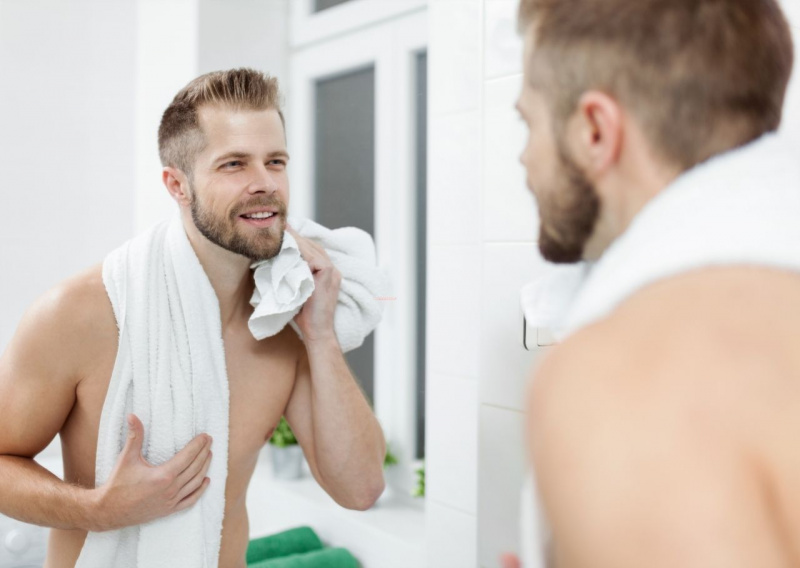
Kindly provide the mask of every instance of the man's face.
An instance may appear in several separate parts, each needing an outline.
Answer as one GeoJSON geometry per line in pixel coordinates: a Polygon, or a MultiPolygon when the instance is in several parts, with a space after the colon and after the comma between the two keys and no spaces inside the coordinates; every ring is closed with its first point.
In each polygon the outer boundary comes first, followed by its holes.
{"type": "Polygon", "coordinates": [[[528,32],[525,42],[525,73],[522,92],[517,103],[517,108],[528,127],[529,133],[526,146],[519,159],[526,168],[528,188],[536,198],[540,220],[539,249],[544,259],[558,263],[574,263],[583,259],[587,243],[592,235],[600,213],[600,203],[596,190],[570,155],[566,140],[558,140],[554,134],[553,119],[544,94],[531,86],[529,72],[533,46],[532,34],[528,32]]]}
{"type": "Polygon", "coordinates": [[[206,145],[196,158],[191,185],[191,213],[195,226],[210,241],[228,250],[254,260],[262,260],[274,257],[280,252],[285,228],[289,197],[287,169],[289,156],[286,149],[283,125],[276,110],[235,110],[225,107],[208,105],[199,110],[199,121],[205,137],[206,145]]]}

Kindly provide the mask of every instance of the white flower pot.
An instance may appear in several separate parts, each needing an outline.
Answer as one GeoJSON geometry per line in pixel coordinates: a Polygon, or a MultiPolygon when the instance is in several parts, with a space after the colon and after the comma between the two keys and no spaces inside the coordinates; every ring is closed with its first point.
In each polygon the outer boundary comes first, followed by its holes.
{"type": "Polygon", "coordinates": [[[272,445],[270,449],[272,458],[273,472],[274,477],[278,479],[297,479],[302,477],[302,471],[303,455],[302,448],[298,445],[292,445],[284,447],[280,447],[272,445]]]}

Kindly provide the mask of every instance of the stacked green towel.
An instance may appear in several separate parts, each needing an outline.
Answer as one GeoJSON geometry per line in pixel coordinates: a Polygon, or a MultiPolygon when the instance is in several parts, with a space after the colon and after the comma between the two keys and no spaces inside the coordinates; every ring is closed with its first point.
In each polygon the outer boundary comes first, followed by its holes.
{"type": "Polygon", "coordinates": [[[248,568],[360,568],[358,561],[347,550],[340,548],[331,548],[323,549],[323,544],[315,532],[309,527],[300,527],[269,536],[251,540],[248,547],[246,557],[248,568]]]}
{"type": "Polygon", "coordinates": [[[248,565],[248,568],[360,568],[358,561],[346,549],[340,548],[326,548],[328,549],[314,551],[261,561],[248,565]]]}
{"type": "Polygon", "coordinates": [[[248,546],[246,557],[248,566],[256,562],[283,557],[296,554],[322,550],[323,545],[316,533],[309,527],[299,527],[269,536],[251,540],[248,546]]]}

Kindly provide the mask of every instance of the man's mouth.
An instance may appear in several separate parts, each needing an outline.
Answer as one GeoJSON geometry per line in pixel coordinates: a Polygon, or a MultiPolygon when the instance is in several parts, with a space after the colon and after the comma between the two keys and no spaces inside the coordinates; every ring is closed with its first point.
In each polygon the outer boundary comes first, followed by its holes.
{"type": "Polygon", "coordinates": [[[240,216],[246,219],[267,219],[277,214],[274,212],[258,212],[256,213],[244,214],[240,216]]]}
{"type": "Polygon", "coordinates": [[[263,228],[271,226],[275,223],[277,218],[281,216],[280,212],[275,210],[270,210],[266,207],[262,207],[239,215],[239,219],[251,226],[258,228],[263,228]]]}

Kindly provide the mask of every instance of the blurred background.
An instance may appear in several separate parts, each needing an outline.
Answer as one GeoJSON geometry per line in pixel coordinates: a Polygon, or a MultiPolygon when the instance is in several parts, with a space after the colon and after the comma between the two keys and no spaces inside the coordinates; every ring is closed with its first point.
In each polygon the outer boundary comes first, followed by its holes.
{"type": "MultiPolygon", "coordinates": [[[[543,268],[536,249],[537,215],[517,159],[526,133],[513,108],[521,86],[521,43],[516,33],[516,0],[0,0],[0,267],[0,351],[6,347],[27,305],[57,282],[96,263],[120,243],[175,212],[161,181],[156,135],[161,114],[176,92],[199,73],[247,65],[279,77],[284,94],[291,167],[291,215],[310,217],[329,227],[357,225],[375,236],[379,264],[390,272],[394,286],[378,331],[348,359],[376,411],[398,463],[387,468],[391,495],[365,514],[340,509],[307,477],[284,481],[273,476],[266,447],[247,497],[253,537],[303,524],[311,525],[329,545],[348,547],[366,567],[497,567],[499,553],[518,550],[519,492],[526,466],[523,445],[525,376],[545,348],[524,349],[518,291],[543,268]],[[425,496],[411,497],[418,483],[424,465],[425,496]]],[[[800,145],[800,90],[796,70],[786,109],[783,129],[800,145]]],[[[57,472],[61,453],[58,438],[37,458],[57,472]]],[[[794,30],[800,34],[800,0],[783,0],[794,30]]]]}

